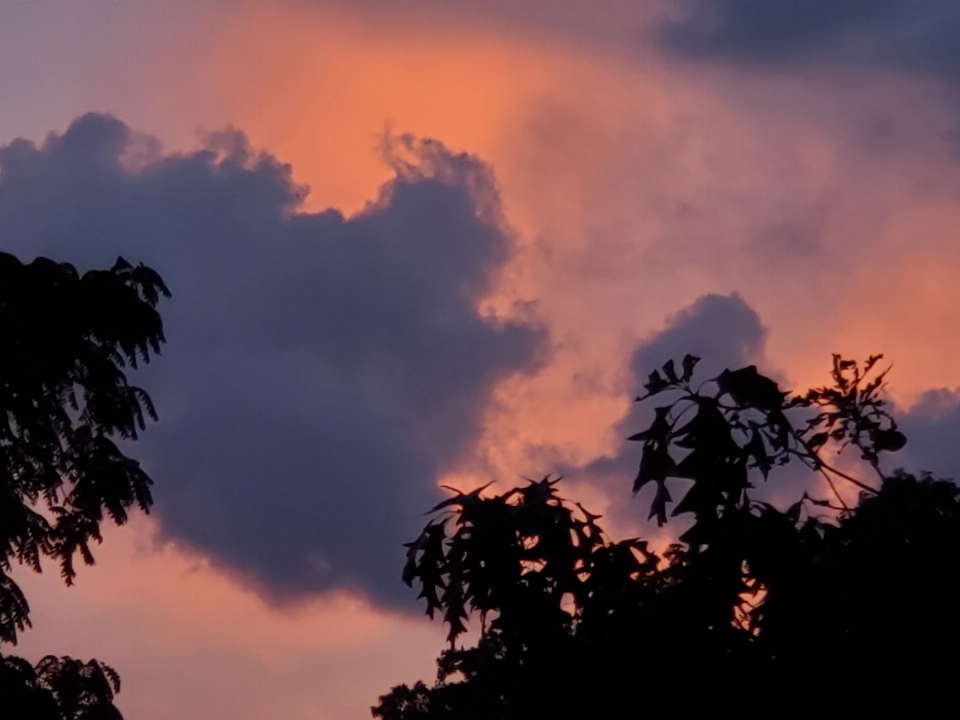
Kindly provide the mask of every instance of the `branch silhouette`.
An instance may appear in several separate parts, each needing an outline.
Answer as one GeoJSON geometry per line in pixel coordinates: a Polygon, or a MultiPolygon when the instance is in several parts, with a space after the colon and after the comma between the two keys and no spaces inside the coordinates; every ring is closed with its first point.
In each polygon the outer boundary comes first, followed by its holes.
{"type": "Polygon", "coordinates": [[[611,542],[598,523],[599,517],[560,498],[557,480],[546,478],[498,495],[458,494],[438,506],[419,539],[408,545],[404,582],[419,585],[430,618],[438,613],[448,628],[449,647],[439,655],[437,682],[398,686],[381,698],[372,715],[383,720],[443,719],[692,718],[727,715],[751,718],[942,716],[956,707],[954,648],[960,639],[960,489],[950,481],[881,470],[881,454],[901,449],[906,442],[880,396],[886,371],[873,375],[879,355],[863,365],[835,356],[831,384],[793,397],[750,365],[694,385],[695,357],[686,356],[679,371],[672,360],[651,375],[639,400],[664,399],[648,428],[628,438],[642,445],[634,492],[653,482],[656,488],[648,514],[663,524],[676,515],[691,514],[694,523],[659,557],[640,538],[611,542]],[[861,494],[855,508],[803,494],[784,511],[754,498],[753,488],[791,460],[854,484],[861,494]],[[880,477],[877,487],[825,463],[822,453],[854,447],[867,471],[880,477]],[[462,645],[473,617],[482,621],[476,644],[462,645]],[[687,492],[674,502],[673,478],[683,479],[687,492]]]}
{"type": "MultiPolygon", "coordinates": [[[[160,297],[170,295],[160,276],[144,265],[133,266],[120,257],[110,270],[93,270],[80,275],[73,266],[40,257],[26,265],[12,255],[0,252],[0,537],[0,642],[16,644],[18,633],[30,625],[29,604],[10,574],[14,561],[40,572],[44,557],[56,562],[67,585],[76,577],[75,557],[89,565],[95,562],[90,545],[100,542],[102,522],[125,523],[131,508],[150,511],[152,481],[137,462],[120,451],[115,439],[136,439],[148,420],[158,416],[147,392],[129,383],[124,369],[150,360],[164,341],[161,318],[156,309],[160,297]]],[[[116,672],[104,663],[47,656],[34,667],[20,658],[0,656],[0,717],[6,719],[108,720],[121,717],[111,701],[120,684],[116,672]]]]}

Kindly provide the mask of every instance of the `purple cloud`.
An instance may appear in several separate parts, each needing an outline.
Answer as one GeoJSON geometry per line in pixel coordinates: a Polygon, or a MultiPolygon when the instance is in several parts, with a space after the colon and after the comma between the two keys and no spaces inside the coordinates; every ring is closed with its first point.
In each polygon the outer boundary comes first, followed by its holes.
{"type": "Polygon", "coordinates": [[[306,190],[293,184],[289,167],[250,149],[241,133],[221,133],[202,151],[167,156],[112,117],[88,114],[39,146],[20,139],[0,149],[0,235],[5,249],[27,259],[40,253],[84,268],[111,264],[118,254],[158,269],[175,296],[162,307],[168,341],[163,356],[136,379],[152,392],[162,419],[131,452],[142,458],[156,481],[157,513],[166,536],[183,539],[277,598],[344,587],[359,590],[388,603],[407,599],[398,580],[404,542],[418,531],[422,512],[438,499],[436,479],[474,446],[493,386],[504,377],[533,368],[547,341],[543,328],[528,323],[482,316],[476,309],[512,252],[512,235],[500,219],[498,197],[489,168],[472,156],[450,152],[437,142],[400,139],[416,162],[395,165],[397,175],[361,213],[345,219],[336,209],[313,215],[297,210],[306,190]]]}

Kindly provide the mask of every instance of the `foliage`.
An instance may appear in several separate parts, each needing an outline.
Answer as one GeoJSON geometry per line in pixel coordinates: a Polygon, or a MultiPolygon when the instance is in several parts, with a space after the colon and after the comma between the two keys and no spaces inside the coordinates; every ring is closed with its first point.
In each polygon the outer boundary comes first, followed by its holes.
{"type": "MultiPolygon", "coordinates": [[[[14,560],[39,572],[43,556],[55,560],[67,585],[74,580],[76,554],[92,565],[91,541],[101,542],[100,527],[106,516],[116,524],[124,523],[132,506],[147,511],[152,503],[149,476],[115,444],[117,439],[135,439],[148,418],[157,419],[147,392],[128,383],[124,369],[150,360],[164,340],[161,319],[156,309],[160,296],[170,294],[158,274],[143,265],[132,266],[120,257],[110,270],[93,270],[80,275],[73,266],[40,257],[26,266],[12,255],[0,253],[0,424],[0,642],[16,643],[18,633],[30,624],[28,602],[10,574],[14,560]]],[[[95,720],[120,717],[111,700],[120,683],[114,670],[94,660],[87,662],[50,656],[34,667],[19,658],[0,657],[0,718],[46,718],[95,720]]]]}
{"type": "Polygon", "coordinates": [[[86,663],[67,657],[46,656],[35,667],[21,658],[0,658],[0,697],[3,701],[0,718],[14,720],[121,720],[122,716],[113,704],[114,694],[120,690],[120,679],[113,669],[95,660],[86,663]]]}
{"type": "Polygon", "coordinates": [[[678,377],[672,360],[650,375],[639,401],[666,393],[674,395],[671,404],[655,407],[655,419],[649,428],[627,439],[643,443],[642,460],[633,488],[635,493],[652,481],[657,487],[650,514],[661,525],[667,520],[667,506],[672,500],[667,483],[670,478],[684,478],[693,484],[673,510],[673,516],[691,512],[696,525],[681,539],[696,546],[724,512],[749,506],[750,470],[758,470],[765,481],[771,469],[796,460],[823,474],[841,507],[847,506],[834,483],[838,477],[872,493],[872,487],[825,462],[821,452],[830,441],[841,449],[853,444],[881,477],[878,453],[902,449],[905,441],[880,397],[886,370],[867,382],[881,355],[869,358],[862,370],[857,362],[833,356],[832,385],[810,390],[802,396],[790,397],[753,366],[723,373],[697,388],[690,383],[698,358],[688,355],[683,359],[683,372],[678,377]],[[787,416],[800,408],[815,411],[800,418],[799,429],[787,416]]]}
{"type": "Polygon", "coordinates": [[[155,308],[160,294],[170,295],[157,273],[143,266],[133,267],[121,258],[109,271],[90,271],[81,276],[72,266],[40,258],[26,266],[13,256],[0,252],[0,410],[3,416],[0,432],[0,640],[12,642],[29,621],[27,602],[8,573],[13,559],[39,570],[43,555],[56,559],[68,584],[75,577],[74,556],[78,552],[86,563],[93,563],[90,540],[100,541],[100,526],[105,512],[116,524],[124,523],[131,505],[147,510],[151,504],[150,479],[137,463],[122,453],[111,438],[136,438],[147,416],[157,418],[148,394],[128,383],[122,367],[148,360],[163,340],[162,322],[155,308]]]}
{"type": "Polygon", "coordinates": [[[959,668],[952,649],[960,638],[960,621],[953,609],[960,600],[960,490],[951,482],[880,471],[880,452],[899,449],[905,441],[881,401],[883,373],[870,377],[879,358],[871,358],[864,366],[836,357],[832,385],[792,398],[752,367],[726,372],[696,388],[692,383],[696,358],[686,357],[679,373],[672,362],[650,377],[644,398],[672,394],[672,402],[656,408],[650,428],[630,438],[643,444],[636,489],[656,484],[650,516],[666,522],[674,478],[681,478],[689,488],[671,514],[690,513],[694,524],[659,558],[639,539],[610,542],[590,513],[559,498],[556,480],[545,479],[500,495],[458,494],[433,509],[439,514],[409,548],[404,581],[419,583],[430,617],[439,611],[449,628],[450,647],[439,657],[437,683],[395,687],[373,711],[382,720],[638,717],[693,718],[726,713],[752,718],[840,717],[849,714],[943,714],[944,704],[954,702],[952,677],[959,668]],[[832,502],[803,496],[785,512],[751,497],[752,480],[795,459],[833,482],[841,480],[860,485],[860,503],[851,509],[838,491],[832,502]],[[878,489],[824,461],[825,448],[858,447],[862,460],[882,478],[878,489]],[[479,639],[473,647],[457,646],[473,614],[481,621],[479,639]]]}

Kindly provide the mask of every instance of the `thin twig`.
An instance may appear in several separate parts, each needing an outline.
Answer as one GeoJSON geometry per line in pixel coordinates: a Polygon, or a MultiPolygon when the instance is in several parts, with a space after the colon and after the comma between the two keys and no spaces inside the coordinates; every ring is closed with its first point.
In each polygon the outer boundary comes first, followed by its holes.
{"type": "Polygon", "coordinates": [[[822,469],[827,470],[847,480],[867,492],[874,494],[879,493],[876,489],[866,484],[847,474],[842,472],[822,461],[820,461],[822,469]]]}
{"type": "Polygon", "coordinates": [[[826,470],[833,473],[838,476],[843,478],[864,490],[872,494],[877,494],[877,490],[849,475],[833,467],[821,459],[818,453],[810,448],[803,440],[796,429],[791,426],[790,429],[791,433],[795,439],[806,451],[815,464],[814,467],[822,472],[826,470]]]}
{"type": "Polygon", "coordinates": [[[850,509],[836,488],[832,479],[826,471],[821,467],[819,470],[826,480],[833,493],[840,503],[843,509],[847,511],[850,509]]]}

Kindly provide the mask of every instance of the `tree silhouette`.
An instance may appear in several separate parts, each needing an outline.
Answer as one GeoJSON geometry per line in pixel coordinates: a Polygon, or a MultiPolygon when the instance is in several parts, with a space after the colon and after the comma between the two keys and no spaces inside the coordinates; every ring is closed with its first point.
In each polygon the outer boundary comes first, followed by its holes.
{"type": "Polygon", "coordinates": [[[694,523],[661,557],[638,538],[612,543],[597,524],[598,517],[559,498],[556,481],[548,478],[499,495],[459,494],[434,507],[435,517],[409,549],[403,581],[418,584],[430,618],[439,612],[449,628],[450,647],[439,656],[437,683],[395,687],[372,712],[382,719],[695,718],[726,714],[750,718],[943,716],[956,710],[956,648],[960,639],[960,491],[952,482],[881,471],[881,453],[899,449],[906,442],[880,398],[885,374],[875,372],[879,356],[861,365],[835,356],[831,385],[792,398],[752,367],[726,372],[696,387],[692,381],[697,358],[686,356],[679,371],[672,361],[650,376],[642,399],[668,397],[647,429],[629,438],[643,445],[635,492],[650,482],[656,486],[649,514],[663,524],[672,515],[690,514],[694,523]],[[784,511],[751,497],[756,482],[790,461],[803,463],[826,478],[833,497],[818,500],[805,494],[784,511]],[[850,446],[858,452],[864,469],[878,477],[876,488],[856,471],[844,471],[824,459],[850,446]],[[476,645],[458,645],[472,616],[480,622],[476,645]],[[838,488],[839,481],[858,485],[859,502],[851,508],[838,488]],[[674,505],[677,479],[688,489],[674,505]]]}
{"type": "MultiPolygon", "coordinates": [[[[64,582],[71,584],[75,576],[75,556],[92,565],[91,541],[101,542],[100,526],[105,517],[117,524],[125,523],[131,506],[147,511],[152,502],[148,475],[118,448],[114,439],[135,439],[148,418],[157,419],[147,392],[128,383],[123,367],[149,361],[164,340],[161,319],[156,309],[160,296],[170,296],[159,275],[143,265],[132,266],[120,257],[112,268],[79,274],[73,266],[39,257],[27,266],[10,254],[0,253],[0,582],[0,642],[16,643],[18,633],[30,624],[28,600],[9,574],[14,561],[40,571],[42,557],[58,562],[64,582]]],[[[53,718],[95,720],[120,717],[111,701],[120,684],[115,671],[93,659],[88,663],[49,656],[33,667],[18,658],[0,658],[0,718],[53,718]]]]}
{"type": "Polygon", "coordinates": [[[37,720],[122,720],[122,716],[113,704],[114,695],[120,688],[119,676],[112,668],[94,659],[87,663],[67,657],[46,656],[35,666],[20,658],[12,657],[0,658],[0,698],[3,702],[0,718],[14,720],[24,719],[37,720]]]}

